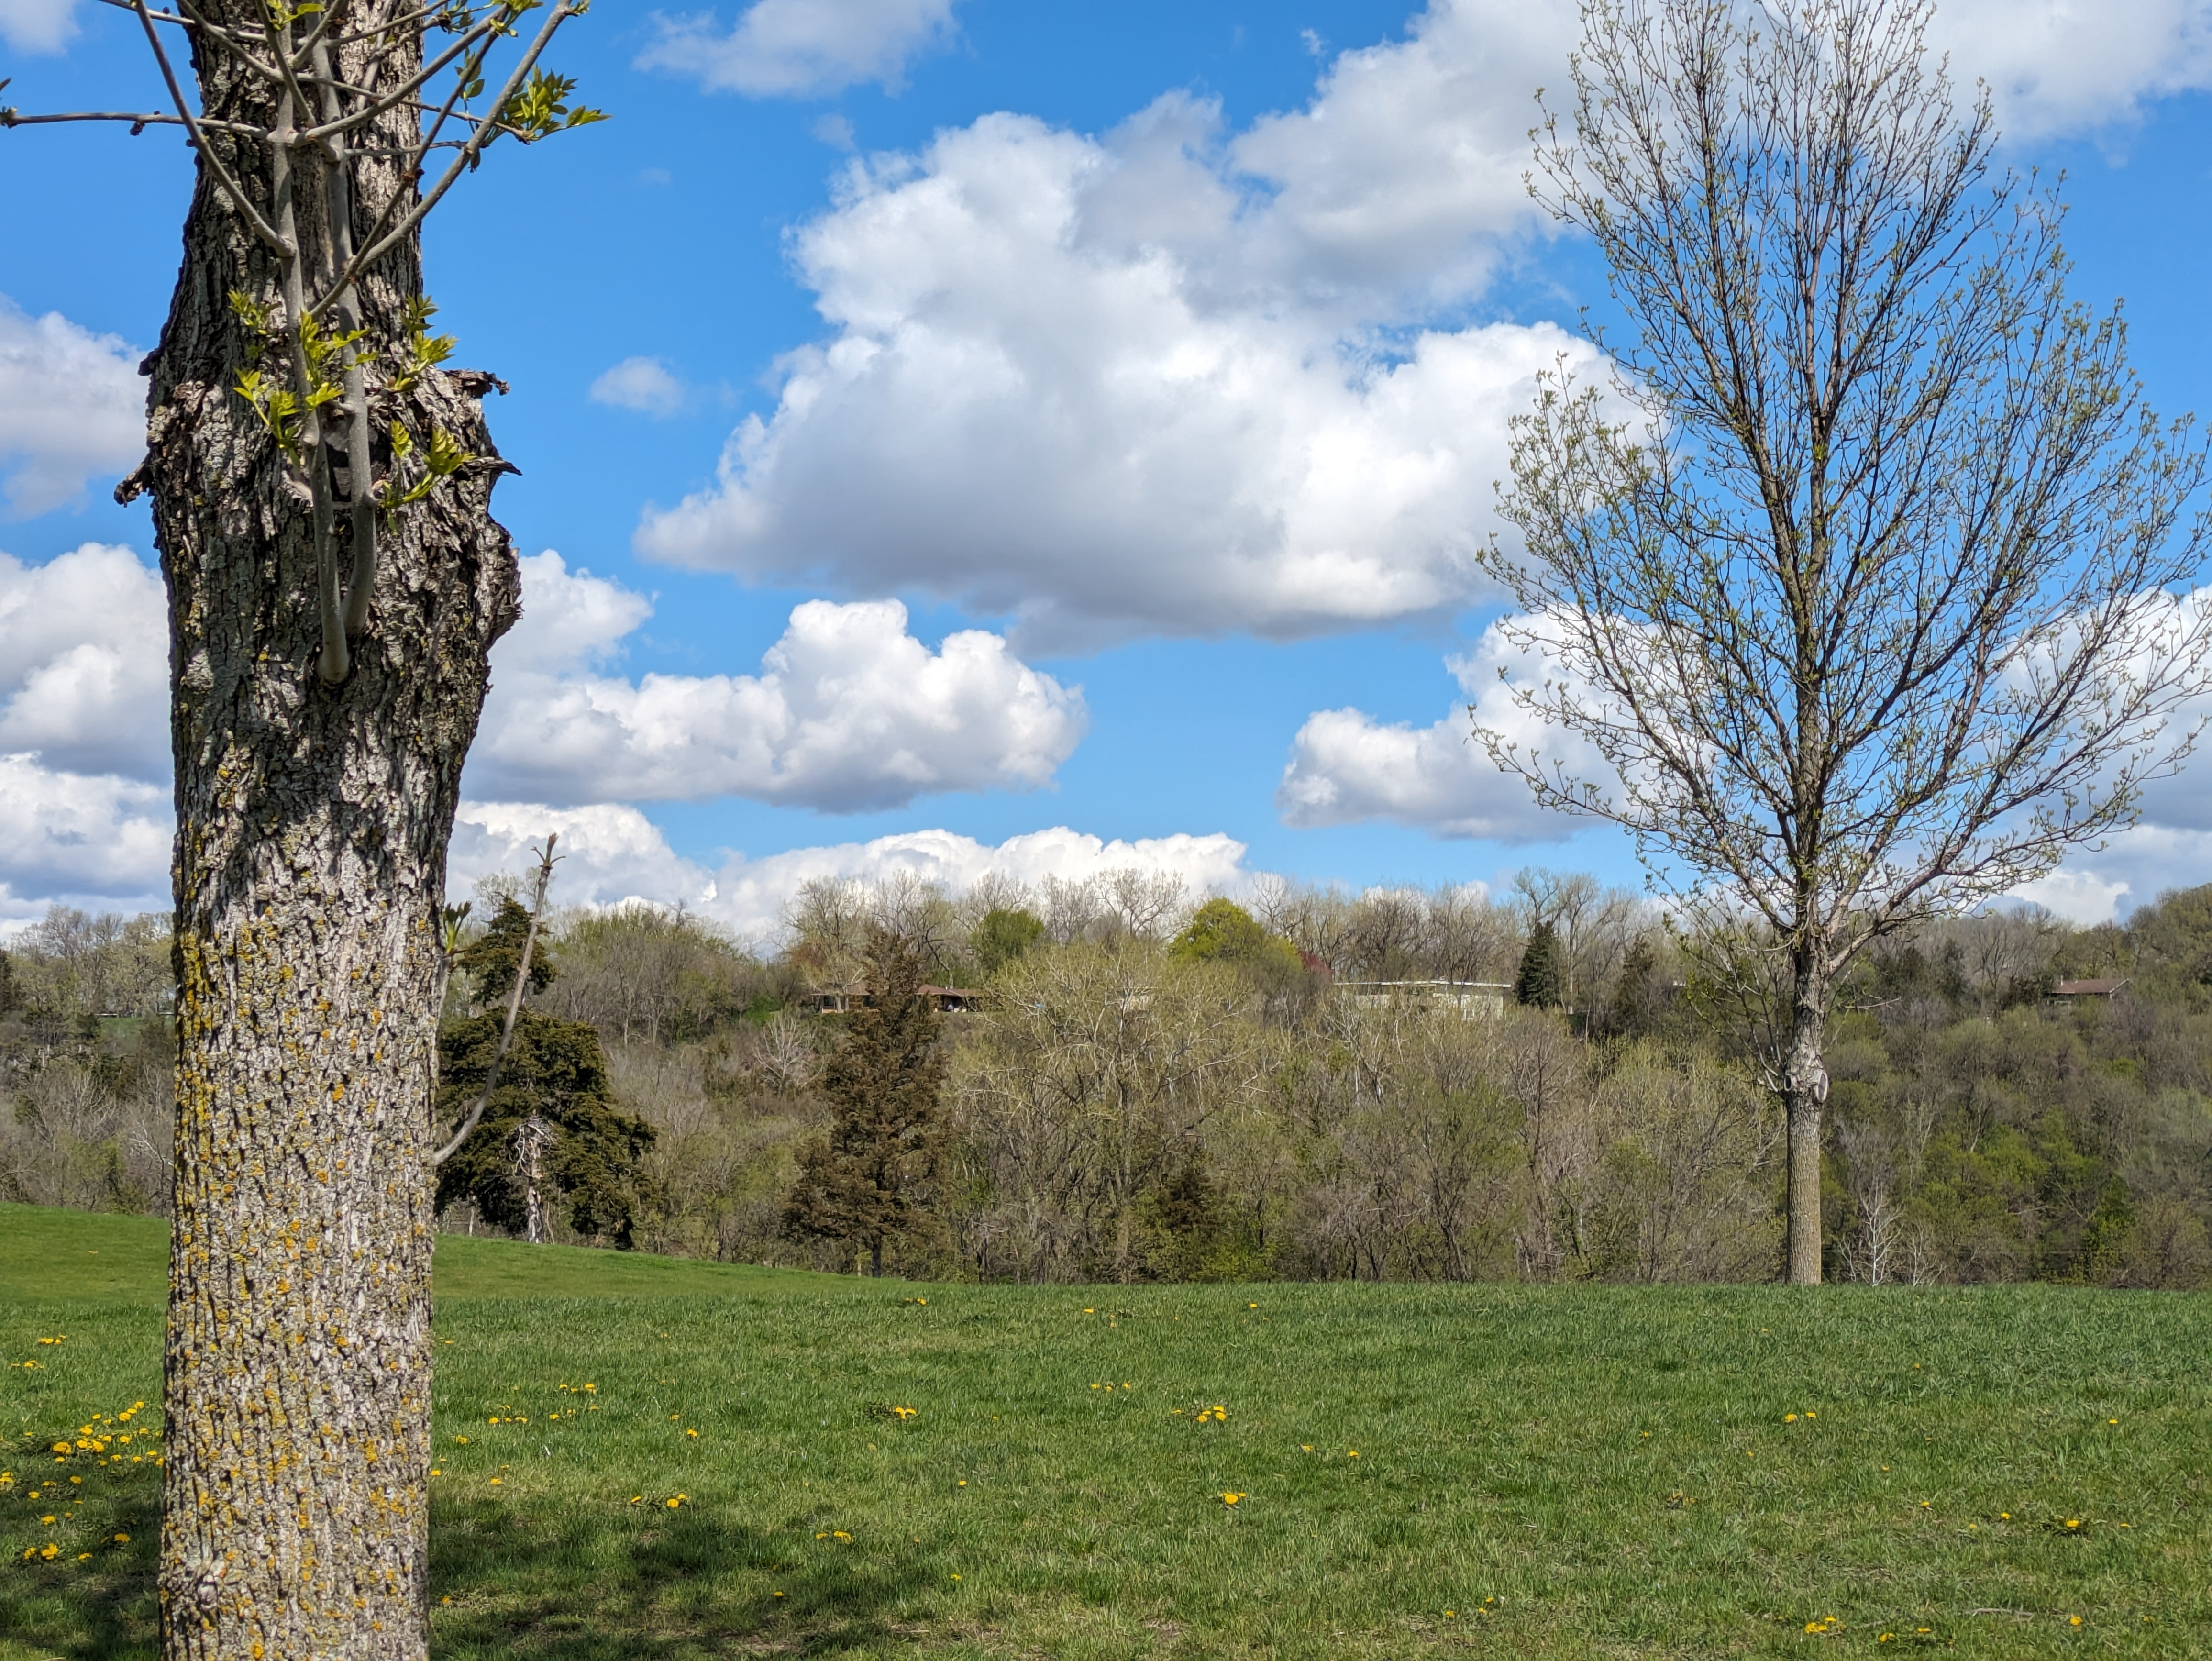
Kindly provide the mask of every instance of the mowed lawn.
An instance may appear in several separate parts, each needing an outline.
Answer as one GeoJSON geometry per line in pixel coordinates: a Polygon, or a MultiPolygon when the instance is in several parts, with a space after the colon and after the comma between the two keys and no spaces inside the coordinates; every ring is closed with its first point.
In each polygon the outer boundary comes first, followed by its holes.
{"type": "MultiPolygon", "coordinates": [[[[449,1238],[439,1245],[433,1634],[441,1657],[620,1661],[731,1655],[1042,1657],[1699,1657],[1930,1650],[1974,1657],[2211,1655],[2212,1298],[2022,1288],[1924,1290],[1330,1286],[1023,1288],[884,1283],[449,1238]]],[[[56,1465],[49,1445],[157,1395],[165,1234],[158,1221],[0,1208],[0,1658],[150,1655],[156,1472],[117,1442],[56,1465]]]]}

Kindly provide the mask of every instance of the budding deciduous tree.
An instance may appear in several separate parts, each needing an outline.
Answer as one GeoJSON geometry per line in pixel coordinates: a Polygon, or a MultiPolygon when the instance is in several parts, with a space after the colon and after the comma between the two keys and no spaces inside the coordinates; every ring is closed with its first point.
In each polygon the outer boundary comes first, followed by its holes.
{"type": "Polygon", "coordinates": [[[1568,113],[1540,128],[1534,193],[1598,246],[1628,327],[1607,388],[1555,378],[1516,427],[1503,511],[1521,538],[1487,558],[1522,611],[1504,630],[1555,667],[1515,691],[1522,709],[1582,740],[1601,764],[1581,768],[1479,727],[1492,756],[1549,806],[1611,818],[1632,832],[1654,873],[1687,898],[1733,908],[1772,962],[1782,1006],[1766,1066],[1788,1115],[1788,1277],[1819,1281],[1824,1030],[1836,977],[1874,939],[2014,889],[2134,816],[2142,784],[2179,762],[2196,729],[2174,715],[2207,685],[2208,615],[2183,592],[2200,566],[2203,526],[2184,520],[2206,464],[2185,423],[2163,426],[2142,404],[2118,313],[2098,318],[2068,300],[2057,204],[1992,162],[1996,135],[1986,93],[1963,107],[1923,43],[1929,0],[1585,0],[1568,113]]]}
{"type": "Polygon", "coordinates": [[[184,132],[198,164],[178,285],[149,373],[149,455],[118,494],[149,492],[171,608],[179,1049],[173,1262],[164,1396],[167,1427],[159,1583],[165,1657],[420,1658],[426,1654],[431,1169],[428,1141],[445,944],[441,909],[459,781],[488,684],[488,650],[519,615],[519,568],[489,499],[501,472],[479,402],[493,377],[441,368],[452,343],[430,332],[418,257],[422,220],[504,137],[527,143],[595,119],[538,60],[580,1],[180,0],[177,12],[112,0],[135,16],[173,102],[166,111],[46,115],[0,108],[0,127],[91,119],[184,132]]]}

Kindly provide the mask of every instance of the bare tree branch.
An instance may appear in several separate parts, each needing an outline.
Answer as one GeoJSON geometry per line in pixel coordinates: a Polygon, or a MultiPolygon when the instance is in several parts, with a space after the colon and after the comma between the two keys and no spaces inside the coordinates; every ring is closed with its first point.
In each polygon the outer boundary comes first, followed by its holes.
{"type": "Polygon", "coordinates": [[[208,144],[159,39],[151,13],[143,0],[133,0],[132,8],[138,16],[181,121],[190,135],[192,144],[207,166],[225,200],[254,233],[282,257],[296,258],[296,252],[253,206],[219,155],[208,144]]]}
{"type": "Polygon", "coordinates": [[[2186,706],[2212,686],[2212,608],[2190,595],[2207,542],[2204,521],[2189,518],[2208,459],[2188,423],[2163,424],[2145,407],[2117,314],[2096,319],[2067,298],[2057,203],[2033,182],[1993,173],[1996,133],[1986,93],[1961,114],[1924,47],[1930,0],[1770,0],[1751,13],[1724,0],[1585,0],[1569,111],[1539,128],[1537,198],[1596,241],[1633,328],[1605,386],[1578,385],[1563,366],[1516,422],[1503,508],[1522,546],[1492,545],[1485,563],[1521,605],[1500,631],[1555,667],[1510,694],[1521,711],[1585,743],[1599,768],[1525,750],[1501,730],[1477,727],[1494,761],[1547,806],[1610,819],[1631,830],[1656,877],[1694,904],[1725,894],[1740,923],[1715,935],[1788,960],[1790,1013],[1773,1069],[1790,1110],[1793,1277],[1817,1279],[1820,1048],[1830,988],[1855,955],[1882,935],[2010,891],[2134,818],[2144,785],[2178,767],[2197,735],[2186,706]]]}
{"type": "Polygon", "coordinates": [[[542,922],[546,895],[556,859],[553,850],[558,833],[550,833],[539,855],[530,925],[512,988],[500,1043],[486,1074],[485,1081],[465,1119],[449,1142],[431,1156],[432,1166],[441,1165],[454,1155],[479,1123],[499,1077],[500,1069],[513,1039],[523,992],[528,980],[532,954],[542,922]]]}

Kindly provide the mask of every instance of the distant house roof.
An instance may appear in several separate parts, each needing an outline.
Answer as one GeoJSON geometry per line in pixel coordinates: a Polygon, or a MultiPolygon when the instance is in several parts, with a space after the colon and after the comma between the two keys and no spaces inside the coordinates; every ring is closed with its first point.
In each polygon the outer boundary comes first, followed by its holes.
{"type": "MultiPolygon", "coordinates": [[[[822,1013],[845,1013],[864,1002],[867,995],[865,983],[854,982],[842,988],[817,989],[811,995],[822,1013]]],[[[984,995],[978,989],[953,988],[926,983],[917,989],[919,995],[932,1000],[939,1010],[948,1012],[963,1011],[974,1007],[984,995]]]]}
{"type": "Polygon", "coordinates": [[[2060,998],[2109,997],[2130,983],[2127,977],[2101,977],[2057,981],[2051,989],[2051,996],[2060,998]]]}

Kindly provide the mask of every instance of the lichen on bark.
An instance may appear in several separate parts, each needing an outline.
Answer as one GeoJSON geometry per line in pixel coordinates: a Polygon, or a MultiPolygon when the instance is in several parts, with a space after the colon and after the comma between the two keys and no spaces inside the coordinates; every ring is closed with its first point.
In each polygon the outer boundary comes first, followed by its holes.
{"type": "MultiPolygon", "coordinates": [[[[518,564],[489,505],[500,462],[478,402],[489,378],[430,371],[373,399],[375,430],[443,429],[476,459],[421,502],[384,518],[370,617],[343,684],[321,682],[313,512],[277,443],[233,386],[261,348],[228,299],[279,291],[278,260],[222,198],[204,163],[185,229],[182,271],[149,374],[149,459],[129,487],[149,489],[169,603],[177,830],[173,869],[179,1003],[177,1165],[165,1397],[168,1428],[160,1580],[165,1655],[198,1658],[418,1658],[425,1655],[432,1216],[428,1144],[447,852],[463,764],[489,685],[489,648],[520,615],[518,564]]],[[[422,27],[392,0],[353,0],[338,75],[368,88],[395,85],[421,64],[422,27]]],[[[422,291],[412,238],[364,273],[359,298],[379,383],[395,380],[408,303],[422,291]]],[[[271,94],[221,52],[194,54],[207,117],[266,125],[271,94]]],[[[349,211],[362,235],[393,195],[416,188],[396,161],[357,161],[349,211]]],[[[210,137],[264,213],[267,159],[254,139],[210,137]]],[[[303,262],[331,268],[313,171],[299,175],[303,262]]],[[[402,152],[417,129],[404,109],[377,122],[363,148],[402,152]]],[[[263,12],[241,0],[218,0],[202,13],[215,23],[260,29],[263,12]]]]}

